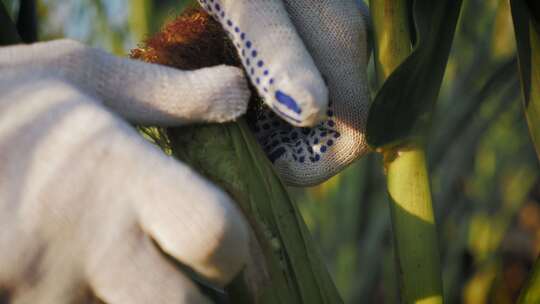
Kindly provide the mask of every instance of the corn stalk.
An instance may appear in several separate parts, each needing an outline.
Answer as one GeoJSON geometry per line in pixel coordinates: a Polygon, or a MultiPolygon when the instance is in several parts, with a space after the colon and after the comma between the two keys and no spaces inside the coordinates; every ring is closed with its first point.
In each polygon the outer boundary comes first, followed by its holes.
{"type": "Polygon", "coordinates": [[[416,0],[378,1],[372,0],[370,8],[374,26],[376,71],[380,82],[385,81],[370,110],[367,129],[368,142],[383,154],[386,173],[394,241],[402,303],[443,303],[441,271],[436,226],[433,209],[425,152],[425,141],[434,103],[437,97],[447,60],[461,2],[457,1],[430,1],[416,0]],[[415,32],[410,32],[410,15],[414,16],[415,32]],[[411,50],[411,39],[417,42],[411,50]]]}

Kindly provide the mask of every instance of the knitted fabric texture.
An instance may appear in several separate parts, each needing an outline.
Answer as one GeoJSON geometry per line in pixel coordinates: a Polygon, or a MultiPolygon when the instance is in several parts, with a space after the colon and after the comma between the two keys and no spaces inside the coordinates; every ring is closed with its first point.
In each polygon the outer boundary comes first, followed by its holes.
{"type": "Polygon", "coordinates": [[[244,67],[259,95],[263,97],[266,104],[276,112],[283,119],[296,126],[313,126],[323,118],[328,105],[328,92],[323,80],[311,56],[304,45],[289,17],[282,1],[224,0],[198,0],[202,7],[220,23],[235,46],[242,61],[244,67]]]}
{"type": "MultiPolygon", "coordinates": [[[[369,96],[366,71],[369,57],[366,10],[359,8],[355,1],[307,0],[266,1],[260,0],[200,0],[201,5],[221,23],[236,47],[250,81],[272,110],[262,109],[252,125],[257,138],[274,164],[277,171],[288,185],[303,186],[318,184],[339,172],[345,167],[368,151],[368,146],[365,139],[365,126],[368,112],[369,96]],[[325,119],[311,128],[295,128],[289,125],[306,125],[290,119],[291,112],[276,104],[283,85],[287,84],[286,92],[309,91],[313,86],[322,87],[318,80],[321,73],[326,82],[329,92],[329,101],[325,119]],[[268,93],[265,86],[261,86],[267,79],[253,65],[254,61],[267,62],[272,75],[268,81],[277,83],[268,93]],[[313,60],[316,66],[315,71],[311,64],[313,60]],[[304,56],[302,61],[297,56],[304,56]]],[[[311,105],[299,97],[294,100],[304,107],[311,105]]]]}
{"type": "Polygon", "coordinates": [[[36,44],[0,48],[0,164],[0,248],[10,248],[0,251],[0,292],[9,303],[95,303],[87,299],[96,295],[103,303],[209,303],[190,279],[170,261],[177,261],[209,282],[224,286],[244,267],[248,253],[248,229],[242,215],[224,192],[200,176],[188,166],[176,161],[142,138],[119,114],[135,122],[168,125],[192,121],[213,122],[235,118],[245,112],[249,92],[241,69],[225,66],[188,72],[113,56],[72,41],[63,40],[36,44]],[[233,104],[226,104],[229,97],[233,104]]]}
{"type": "Polygon", "coordinates": [[[76,41],[65,39],[29,45],[22,45],[0,48],[0,68],[11,75],[18,73],[30,74],[37,78],[52,77],[60,79],[73,85],[103,104],[116,113],[133,122],[148,125],[155,124],[173,126],[189,123],[210,121],[215,122],[230,121],[245,112],[250,94],[241,70],[237,68],[223,65],[192,71],[181,71],[157,65],[149,65],[135,60],[115,57],[101,50],[88,47],[76,41]]]}

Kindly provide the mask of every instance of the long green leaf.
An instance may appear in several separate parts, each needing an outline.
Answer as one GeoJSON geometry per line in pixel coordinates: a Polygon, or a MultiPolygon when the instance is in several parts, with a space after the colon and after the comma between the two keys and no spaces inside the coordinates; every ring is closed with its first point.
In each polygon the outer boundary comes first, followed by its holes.
{"type": "Polygon", "coordinates": [[[514,56],[502,62],[498,66],[494,68],[492,73],[484,82],[480,88],[474,92],[467,92],[466,96],[461,96],[461,105],[454,105],[451,113],[444,113],[445,117],[441,117],[440,130],[433,131],[433,142],[430,146],[431,157],[430,161],[431,169],[434,170],[440,164],[446,153],[460,137],[460,136],[474,120],[474,116],[479,112],[481,106],[491,97],[501,95],[501,91],[506,87],[505,85],[512,82],[515,78],[515,73],[517,69],[517,60],[514,56]]]}
{"type": "MultiPolygon", "coordinates": [[[[540,25],[540,5],[537,1],[511,0],[510,2],[517,46],[520,75],[524,110],[529,129],[529,132],[535,147],[537,155],[540,160],[540,25]]],[[[536,303],[540,302],[540,259],[537,259],[529,279],[527,283],[521,292],[518,303],[536,303]]]]}
{"type": "Polygon", "coordinates": [[[370,145],[375,148],[403,143],[406,140],[417,136],[424,131],[430,120],[431,112],[437,98],[445,69],[462,1],[458,0],[435,1],[431,0],[415,0],[413,4],[413,13],[416,30],[417,42],[411,55],[392,73],[378,93],[370,110],[367,127],[367,139],[370,145]]]}
{"type": "Polygon", "coordinates": [[[21,40],[18,34],[17,30],[8,13],[3,3],[0,0],[0,46],[2,46],[20,43],[21,40]]]}
{"type": "Polygon", "coordinates": [[[538,4],[532,4],[532,1],[516,0],[511,0],[511,8],[514,25],[518,54],[519,67],[521,79],[523,99],[523,104],[530,134],[538,156],[540,159],[540,32],[538,16],[538,4]]]}

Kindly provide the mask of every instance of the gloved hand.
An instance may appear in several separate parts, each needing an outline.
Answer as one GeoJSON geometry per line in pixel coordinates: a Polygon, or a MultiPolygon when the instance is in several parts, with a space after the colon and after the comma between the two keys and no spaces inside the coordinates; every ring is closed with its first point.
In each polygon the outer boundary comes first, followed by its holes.
{"type": "Polygon", "coordinates": [[[270,109],[262,112],[254,127],[255,134],[286,184],[298,186],[314,185],[328,179],[368,151],[365,135],[365,126],[367,118],[369,99],[366,70],[370,49],[368,45],[367,28],[369,19],[366,6],[359,6],[352,0],[198,0],[202,7],[221,23],[236,47],[246,72],[251,82],[270,109]],[[312,128],[295,128],[290,125],[312,128]]]}
{"type": "Polygon", "coordinates": [[[72,41],[61,40],[25,46],[0,47],[0,302],[17,303],[208,303],[193,283],[172,261],[176,261],[208,281],[223,286],[241,269],[247,256],[247,229],[242,216],[225,194],[184,165],[173,160],[145,141],[119,116],[139,124],[175,125],[196,122],[218,122],[232,120],[245,111],[249,94],[241,69],[223,66],[187,72],[115,57],[72,41]]]}

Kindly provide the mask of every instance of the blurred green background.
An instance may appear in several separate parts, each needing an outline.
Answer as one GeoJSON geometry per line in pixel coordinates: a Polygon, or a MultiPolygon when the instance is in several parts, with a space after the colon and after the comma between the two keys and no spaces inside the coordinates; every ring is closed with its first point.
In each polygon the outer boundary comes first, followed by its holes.
{"type": "MultiPolygon", "coordinates": [[[[447,303],[514,303],[540,248],[540,178],[538,162],[529,137],[522,109],[512,24],[507,0],[465,0],[432,127],[428,152],[443,267],[444,292],[447,303]]],[[[307,189],[290,189],[292,194],[325,258],[328,267],[346,303],[398,303],[392,238],[382,161],[378,155],[372,154],[358,161],[346,170],[322,185],[307,189]]],[[[142,40],[158,30],[162,24],[180,14],[193,1],[171,0],[38,0],[39,40],[48,40],[63,37],[73,38],[124,56],[142,40]]],[[[1,0],[15,17],[18,9],[18,0],[1,0]]],[[[375,79],[370,67],[370,79],[375,79]]]]}

